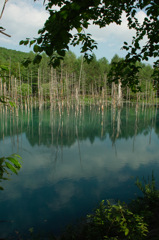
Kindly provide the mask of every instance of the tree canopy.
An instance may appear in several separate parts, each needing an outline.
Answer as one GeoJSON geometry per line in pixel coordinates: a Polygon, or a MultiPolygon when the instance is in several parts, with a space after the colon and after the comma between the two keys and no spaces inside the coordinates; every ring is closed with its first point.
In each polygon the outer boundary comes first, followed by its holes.
{"type": "MultiPolygon", "coordinates": [[[[132,42],[130,45],[126,42],[123,43],[123,47],[127,52],[126,58],[118,66],[117,77],[124,67],[129,65],[128,83],[132,83],[135,75],[139,68],[133,66],[137,61],[148,60],[150,57],[159,58],[159,16],[159,5],[158,0],[136,0],[138,1],[130,0],[121,0],[117,1],[103,0],[48,0],[47,2],[43,1],[49,14],[49,16],[44,25],[43,28],[38,31],[39,36],[32,40],[28,39],[20,41],[20,44],[29,45],[34,45],[33,49],[36,54],[35,62],[40,62],[41,58],[41,53],[44,52],[50,57],[51,61],[54,66],[58,65],[60,61],[64,57],[67,50],[69,50],[70,45],[74,46],[79,45],[81,46],[81,53],[83,53],[86,60],[88,61],[92,59],[92,53],[95,48],[97,48],[97,44],[90,34],[86,33],[85,30],[89,28],[90,23],[97,25],[101,28],[105,27],[111,23],[115,23],[119,25],[122,23],[122,15],[125,11],[129,29],[135,29],[136,35],[132,37],[132,42]],[[146,16],[141,24],[136,16],[137,12],[141,10],[144,11],[146,16]],[[141,47],[141,41],[146,37],[147,38],[145,45],[141,47]]],[[[158,71],[159,60],[154,61],[154,68],[158,71]]]]}

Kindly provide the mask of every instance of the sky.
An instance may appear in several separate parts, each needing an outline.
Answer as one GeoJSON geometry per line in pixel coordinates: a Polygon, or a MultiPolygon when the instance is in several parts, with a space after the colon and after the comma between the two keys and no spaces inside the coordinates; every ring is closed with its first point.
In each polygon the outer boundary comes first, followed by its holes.
{"type": "MultiPolygon", "coordinates": [[[[38,36],[37,31],[42,28],[48,16],[49,16],[43,4],[43,0],[39,0],[35,2],[32,0],[8,0],[2,17],[0,21],[0,26],[6,29],[7,34],[11,35],[11,38],[7,37],[4,35],[0,34],[0,47],[4,47],[10,49],[27,52],[33,50],[27,46],[19,45],[20,40],[24,40],[28,38],[34,39],[33,38],[38,36]]],[[[131,43],[132,36],[134,35],[134,30],[129,30],[127,26],[126,16],[123,13],[122,18],[122,24],[119,26],[115,24],[111,24],[105,28],[99,29],[98,26],[90,25],[88,32],[92,34],[93,39],[98,43],[98,49],[94,51],[97,59],[104,57],[108,58],[109,63],[116,53],[121,57],[124,57],[126,54],[126,50],[121,50],[124,41],[131,43]]],[[[139,11],[136,15],[141,23],[146,15],[143,11],[139,11]]],[[[77,57],[81,55],[80,53],[80,49],[77,45],[77,47],[71,47],[70,50],[75,53],[77,57]]],[[[0,0],[0,13],[1,11],[5,0],[0,0]]],[[[149,61],[150,65],[153,61],[153,59],[149,61]]]]}

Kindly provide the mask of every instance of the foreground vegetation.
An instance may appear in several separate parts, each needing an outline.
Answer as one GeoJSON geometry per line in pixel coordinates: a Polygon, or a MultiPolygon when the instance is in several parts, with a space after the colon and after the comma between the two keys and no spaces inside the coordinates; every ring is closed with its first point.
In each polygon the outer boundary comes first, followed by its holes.
{"type": "Polygon", "coordinates": [[[98,208],[96,208],[92,214],[88,215],[86,219],[78,226],[73,229],[69,229],[58,239],[63,240],[79,240],[83,239],[88,240],[102,240],[106,239],[113,240],[143,240],[141,239],[158,240],[159,238],[159,190],[156,189],[153,174],[151,180],[140,182],[137,178],[136,184],[142,192],[143,196],[138,198],[134,200],[128,205],[124,203],[118,202],[112,205],[108,200],[107,202],[103,201],[101,202],[98,208]]]}
{"type": "Polygon", "coordinates": [[[3,189],[1,182],[5,181],[3,180],[8,180],[11,174],[18,174],[18,172],[22,166],[21,165],[21,158],[20,156],[16,154],[12,154],[11,156],[4,157],[6,156],[0,157],[0,190],[4,190],[3,189]]]}
{"type": "MultiPolygon", "coordinates": [[[[64,232],[58,237],[53,236],[47,237],[44,239],[55,240],[115,240],[159,240],[159,190],[156,189],[153,174],[152,175],[152,179],[147,181],[143,179],[142,183],[138,178],[135,183],[142,192],[143,196],[131,201],[130,204],[122,203],[119,201],[112,205],[109,201],[105,202],[104,199],[95,210],[78,224],[73,226],[73,225],[68,226],[64,232]]],[[[26,238],[16,235],[19,240],[26,239],[39,240],[44,238],[39,235],[41,234],[35,235],[34,233],[34,229],[30,227],[29,231],[31,236],[26,238]]]]}

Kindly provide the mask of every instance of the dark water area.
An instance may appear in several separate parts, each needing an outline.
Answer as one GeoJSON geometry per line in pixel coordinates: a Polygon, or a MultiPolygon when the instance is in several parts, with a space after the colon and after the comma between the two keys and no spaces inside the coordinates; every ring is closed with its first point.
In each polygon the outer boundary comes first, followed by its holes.
{"type": "Polygon", "coordinates": [[[141,193],[134,184],[136,177],[143,178],[151,177],[153,170],[156,181],[156,185],[159,186],[159,109],[155,107],[133,106],[127,105],[121,109],[105,108],[103,112],[98,106],[84,106],[59,109],[54,109],[46,108],[41,110],[33,109],[29,112],[21,111],[17,115],[11,110],[0,109],[0,156],[7,156],[13,153],[17,153],[22,156],[22,168],[18,175],[12,175],[9,181],[4,181],[0,183],[5,188],[0,193],[0,238],[11,238],[14,236],[27,236],[30,230],[48,237],[49,233],[59,234],[67,224],[74,222],[90,213],[98,204],[102,199],[109,199],[113,202],[117,200],[128,202],[141,193]]]}

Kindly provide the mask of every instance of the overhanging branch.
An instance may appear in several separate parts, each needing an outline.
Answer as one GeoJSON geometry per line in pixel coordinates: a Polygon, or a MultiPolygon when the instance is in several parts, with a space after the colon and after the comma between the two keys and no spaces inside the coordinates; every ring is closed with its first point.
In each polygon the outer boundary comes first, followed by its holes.
{"type": "MultiPolygon", "coordinates": [[[[12,36],[4,32],[6,30],[2,27],[0,27],[0,33],[8,37],[10,37],[12,36]]],[[[0,18],[1,20],[5,7],[5,6],[8,0],[5,0],[4,3],[1,13],[0,18]]]]}
{"type": "Polygon", "coordinates": [[[1,13],[0,18],[1,20],[5,7],[5,6],[8,0],[5,0],[1,13]]]}
{"type": "Polygon", "coordinates": [[[10,37],[12,36],[2,31],[6,30],[4,29],[5,30],[0,30],[0,33],[8,37],[10,37]]]}

